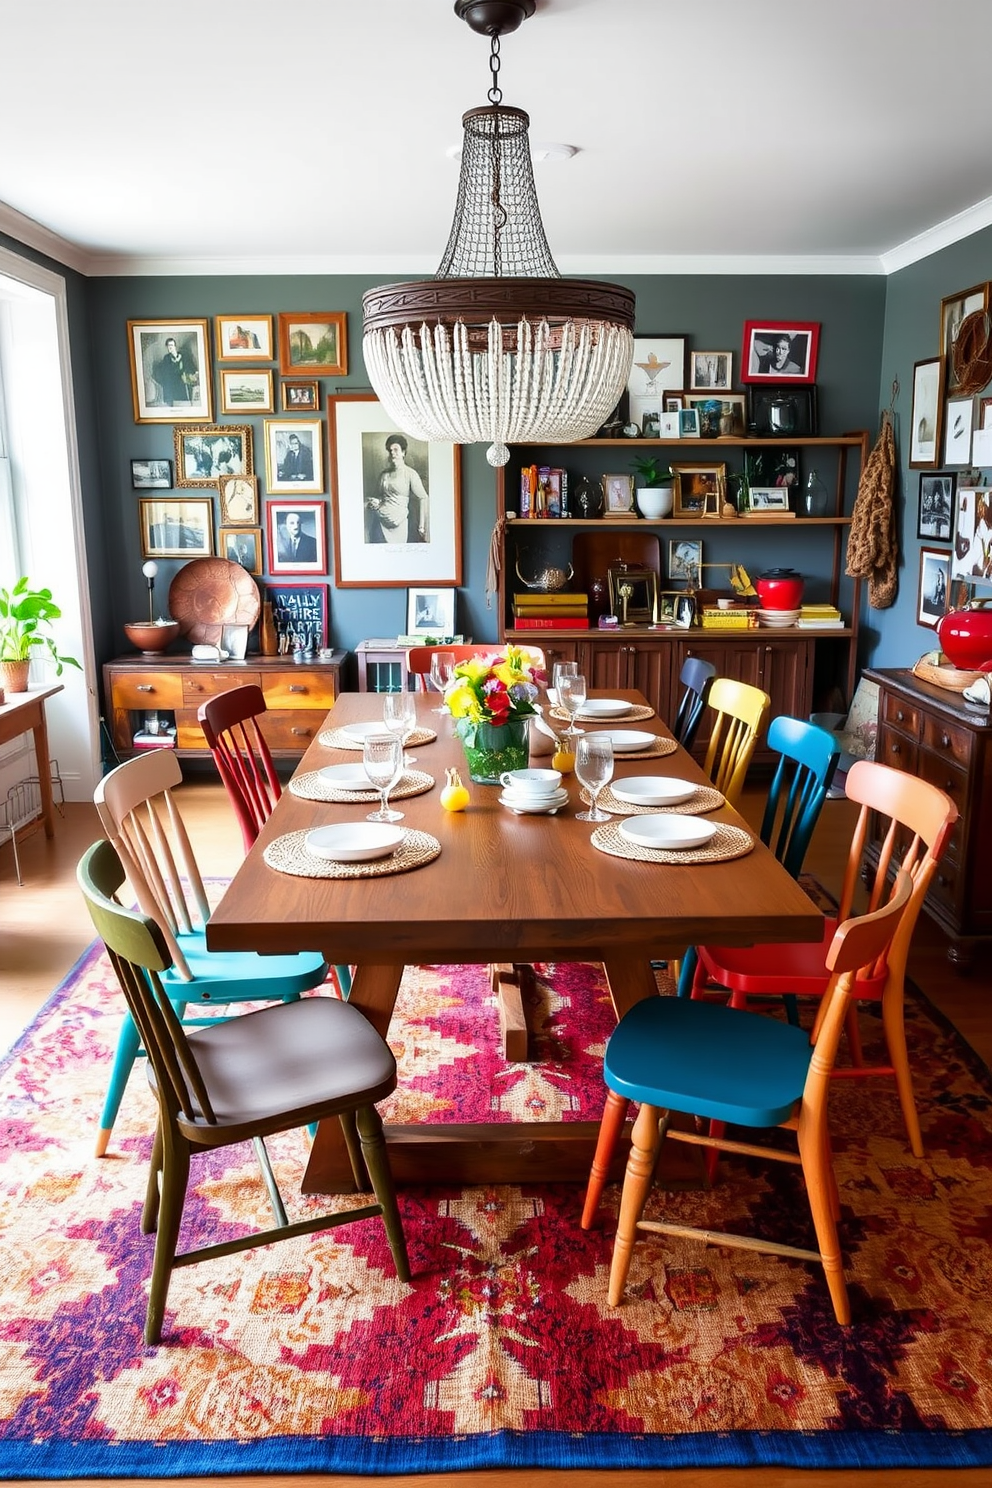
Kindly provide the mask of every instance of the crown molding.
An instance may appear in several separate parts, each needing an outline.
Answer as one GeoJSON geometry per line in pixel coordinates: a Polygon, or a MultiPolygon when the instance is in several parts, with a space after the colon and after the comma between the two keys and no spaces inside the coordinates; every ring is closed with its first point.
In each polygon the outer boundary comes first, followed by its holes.
{"type": "Polygon", "coordinates": [[[960,241],[976,232],[992,225],[992,197],[983,200],[939,224],[881,255],[880,260],[886,275],[900,270],[960,241]]]}
{"type": "Polygon", "coordinates": [[[63,266],[85,275],[89,273],[89,256],[85,250],[63,238],[5,203],[0,202],[0,232],[8,235],[22,245],[38,251],[63,266]]]}

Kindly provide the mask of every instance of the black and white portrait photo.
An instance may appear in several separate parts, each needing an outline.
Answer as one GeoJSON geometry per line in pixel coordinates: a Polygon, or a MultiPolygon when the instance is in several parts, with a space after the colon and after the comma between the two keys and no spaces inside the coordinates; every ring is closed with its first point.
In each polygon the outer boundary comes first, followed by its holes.
{"type": "Polygon", "coordinates": [[[430,542],[430,505],[428,487],[428,450],[425,442],[392,430],[379,434],[363,433],[364,539],[366,544],[421,544],[430,542]]]}
{"type": "Polygon", "coordinates": [[[265,420],[266,475],[269,492],[273,494],[317,494],[324,490],[321,420],[265,420]]]}
{"type": "Polygon", "coordinates": [[[917,537],[930,538],[948,542],[951,538],[956,477],[952,474],[921,475],[920,480],[917,537]]]}
{"type": "Polygon", "coordinates": [[[750,322],[745,322],[740,379],[745,383],[767,381],[814,383],[820,328],[819,323],[750,322]]]}
{"type": "Polygon", "coordinates": [[[920,552],[920,563],[917,624],[934,628],[947,609],[947,592],[950,575],[951,554],[949,550],[940,550],[923,547],[920,552]]]}
{"type": "Polygon", "coordinates": [[[272,574],[316,574],[324,572],[326,547],[325,526],[325,506],[323,501],[315,502],[268,501],[266,508],[269,522],[268,547],[269,567],[272,574]]]}
{"type": "Polygon", "coordinates": [[[187,322],[128,322],[129,342],[135,421],[140,423],[195,419],[209,420],[211,416],[211,385],[206,320],[187,322]]]}
{"type": "Polygon", "coordinates": [[[227,426],[213,426],[201,430],[177,427],[175,431],[176,485],[180,487],[203,485],[217,486],[219,477],[252,473],[252,455],[251,430],[249,426],[231,425],[227,426]]]}
{"type": "Polygon", "coordinates": [[[728,352],[694,352],[690,356],[690,385],[693,390],[729,390],[731,386],[731,376],[732,354],[728,352]]]}

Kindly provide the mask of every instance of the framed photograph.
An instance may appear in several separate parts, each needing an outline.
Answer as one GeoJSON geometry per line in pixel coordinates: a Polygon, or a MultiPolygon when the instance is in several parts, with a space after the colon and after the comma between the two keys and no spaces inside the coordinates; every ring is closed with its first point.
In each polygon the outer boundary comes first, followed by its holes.
{"type": "Polygon", "coordinates": [[[218,547],[220,556],[238,564],[251,574],[260,576],[263,570],[262,555],[262,535],[260,527],[232,527],[220,526],[218,533],[218,547]]]}
{"type": "Polygon", "coordinates": [[[761,321],[746,321],[744,327],[740,380],[745,383],[811,383],[815,381],[820,323],[761,321]]]}
{"type": "Polygon", "coordinates": [[[963,487],[959,485],[956,493],[954,546],[951,567],[951,578],[965,580],[992,579],[992,489],[977,487],[963,487]]]}
{"type": "Polygon", "coordinates": [[[633,477],[625,474],[604,474],[601,478],[604,495],[604,516],[627,516],[632,512],[634,500],[633,489],[633,477]]]}
{"type": "Polygon", "coordinates": [[[680,438],[700,438],[700,418],[698,410],[687,406],[682,409],[679,414],[679,422],[680,438]]]}
{"type": "Polygon", "coordinates": [[[773,486],[771,487],[750,487],[749,491],[750,505],[753,510],[760,511],[789,511],[789,488],[785,486],[773,486]]]}
{"type": "Polygon", "coordinates": [[[709,394],[686,394],[686,409],[695,410],[699,418],[700,438],[742,438],[745,434],[745,395],[741,393],[727,393],[716,396],[709,394]]]}
{"type": "Polygon", "coordinates": [[[941,356],[914,363],[909,468],[931,468],[939,464],[940,414],[943,401],[943,375],[944,361],[941,356]]]}
{"type": "Polygon", "coordinates": [[[939,344],[945,372],[945,392],[952,395],[959,384],[954,373],[952,357],[953,348],[962,324],[966,317],[976,311],[988,310],[989,306],[989,284],[985,283],[941,299],[939,344]]]}
{"type": "Polygon", "coordinates": [[[665,336],[635,337],[633,360],[627,386],[630,420],[641,426],[645,411],[657,406],[659,398],[667,391],[681,391],[686,385],[686,336],[665,336]]]}
{"type": "Polygon", "coordinates": [[[677,412],[685,407],[685,395],[681,392],[675,393],[666,393],[662,401],[664,411],[669,412],[677,412]]]}
{"type": "Polygon", "coordinates": [[[786,486],[795,488],[799,483],[800,475],[799,450],[783,448],[745,451],[743,461],[745,476],[750,487],[786,486]]]}
{"type": "Polygon", "coordinates": [[[266,505],[268,536],[269,570],[272,574],[323,574],[327,570],[326,551],[326,501],[291,501],[269,500],[266,505]]]}
{"type": "Polygon", "coordinates": [[[317,650],[327,646],[328,626],[328,585],[320,583],[266,584],[265,598],[272,603],[274,620],[280,637],[287,636],[289,652],[310,646],[317,650]]]}
{"type": "Polygon", "coordinates": [[[135,423],[145,423],[201,420],[208,423],[213,418],[207,319],[128,321],[127,325],[134,417],[135,423]]]}
{"type": "Polygon", "coordinates": [[[144,498],[139,499],[139,514],[142,558],[171,557],[189,558],[213,555],[213,503],[211,497],[178,499],[144,498]]]}
{"type": "Polygon", "coordinates": [[[295,381],[283,380],[280,385],[282,413],[319,413],[320,407],[318,381],[295,381]]]}
{"type": "Polygon", "coordinates": [[[752,386],[747,388],[747,424],[752,433],[760,437],[804,437],[815,436],[818,430],[817,390],[815,386],[804,387],[782,386],[752,386]]]}
{"type": "Polygon", "coordinates": [[[608,590],[611,613],[619,619],[621,625],[643,625],[656,623],[658,617],[658,576],[655,570],[646,568],[636,568],[626,565],[619,565],[607,569],[608,590]]]}
{"type": "Polygon", "coordinates": [[[245,368],[236,370],[220,369],[221,413],[240,414],[255,412],[270,413],[274,411],[273,375],[270,369],[245,368]]]}
{"type": "Polygon", "coordinates": [[[450,442],[426,442],[399,431],[373,393],[348,393],[328,397],[328,426],[336,585],[343,587],[380,587],[421,585],[458,586],[461,582],[461,503],[459,449],[450,442]]]}
{"type": "Polygon", "coordinates": [[[678,517],[703,517],[708,497],[720,509],[725,498],[726,478],[726,464],[674,464],[670,467],[675,478],[673,516],[678,517]]]}
{"type": "Polygon", "coordinates": [[[702,559],[702,540],[672,539],[668,543],[668,579],[683,583],[687,589],[699,589],[701,581],[702,559]]]}
{"type": "Polygon", "coordinates": [[[663,411],[660,416],[658,437],[665,440],[680,439],[680,411],[663,411]]]}
{"type": "Polygon", "coordinates": [[[681,629],[689,629],[693,624],[695,619],[696,607],[695,597],[691,594],[679,592],[675,596],[673,601],[671,618],[672,624],[681,629]]]}
{"type": "Polygon", "coordinates": [[[295,372],[303,375],[337,377],[347,375],[347,316],[345,312],[292,312],[279,314],[279,357],[281,374],[292,376],[295,372]]]}
{"type": "Polygon", "coordinates": [[[252,435],[251,426],[219,425],[200,429],[177,426],[174,431],[176,474],[176,487],[216,486],[220,476],[248,474],[253,472],[252,435]]]}
{"type": "Polygon", "coordinates": [[[132,459],[130,463],[131,473],[131,484],[133,489],[172,488],[172,463],[166,459],[132,459]]]}
{"type": "Polygon", "coordinates": [[[255,526],[259,524],[257,478],[253,476],[237,475],[225,475],[218,478],[220,522],[222,526],[255,526]]]}
{"type": "Polygon", "coordinates": [[[951,554],[949,550],[924,547],[920,548],[917,611],[917,624],[934,629],[945,612],[950,575],[951,554]]]}
{"type": "Polygon", "coordinates": [[[972,397],[964,398],[947,398],[945,408],[944,431],[944,456],[943,463],[947,465],[969,465],[971,460],[972,429],[974,408],[974,402],[972,397]]]}
{"type": "Polygon", "coordinates": [[[269,315],[232,316],[218,315],[214,317],[215,341],[218,360],[274,360],[273,317],[269,315]]]}
{"type": "Polygon", "coordinates": [[[693,390],[724,390],[729,391],[732,385],[732,352],[693,351],[690,355],[690,374],[689,387],[693,390]]]}
{"type": "Polygon", "coordinates": [[[324,492],[322,421],[318,418],[309,421],[299,420],[288,422],[277,420],[265,420],[266,483],[269,494],[318,494],[324,492]]]}
{"type": "Polygon", "coordinates": [[[955,486],[957,478],[954,474],[944,473],[931,475],[921,475],[919,479],[919,492],[917,537],[922,539],[929,538],[949,543],[953,531],[955,486]]]}
{"type": "Polygon", "coordinates": [[[640,422],[640,437],[655,439],[660,438],[660,433],[662,413],[660,399],[652,405],[645,405],[640,422]]]}
{"type": "Polygon", "coordinates": [[[449,636],[455,634],[455,591],[451,588],[410,588],[408,592],[408,600],[406,634],[413,635],[449,636]]]}
{"type": "Polygon", "coordinates": [[[979,411],[978,428],[985,429],[992,427],[992,397],[985,397],[979,398],[979,411]]]}

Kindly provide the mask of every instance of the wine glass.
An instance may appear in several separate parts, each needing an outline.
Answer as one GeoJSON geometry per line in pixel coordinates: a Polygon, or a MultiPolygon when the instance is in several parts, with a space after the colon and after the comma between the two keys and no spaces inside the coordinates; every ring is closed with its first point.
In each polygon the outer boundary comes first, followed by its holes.
{"type": "Polygon", "coordinates": [[[586,702],[586,678],[580,674],[563,674],[558,678],[557,685],[558,706],[568,714],[569,720],[566,736],[574,743],[577,732],[575,725],[576,716],[586,702]]]}
{"type": "MultiPolygon", "coordinates": [[[[454,653],[450,651],[437,650],[432,653],[429,679],[439,693],[443,694],[451,679],[456,660],[454,653]]],[[[441,705],[431,711],[440,714],[444,714],[449,710],[442,700],[441,705]]]]}
{"type": "Polygon", "coordinates": [[[552,681],[552,686],[555,691],[556,697],[560,700],[559,693],[560,677],[565,676],[577,676],[579,672],[579,666],[577,661],[556,661],[553,668],[552,681]]]}
{"type": "Polygon", "coordinates": [[[371,734],[366,737],[363,748],[363,766],[370,781],[380,793],[381,805],[379,810],[368,814],[366,820],[391,823],[403,819],[403,813],[390,809],[388,805],[388,795],[401,776],[403,765],[403,746],[398,734],[384,733],[371,734]]]}
{"type": "Polygon", "coordinates": [[[597,799],[600,792],[613,776],[614,762],[612,741],[608,734],[600,731],[581,735],[577,742],[575,756],[575,773],[580,783],[588,792],[591,798],[591,805],[588,811],[576,813],[576,820],[600,823],[610,819],[610,814],[597,807],[597,799]]]}
{"type": "MultiPolygon", "coordinates": [[[[386,728],[398,737],[404,747],[416,728],[416,707],[414,694],[406,690],[399,692],[386,693],[383,698],[383,719],[386,728]]],[[[406,768],[415,763],[415,759],[404,752],[402,767],[406,768]]]]}

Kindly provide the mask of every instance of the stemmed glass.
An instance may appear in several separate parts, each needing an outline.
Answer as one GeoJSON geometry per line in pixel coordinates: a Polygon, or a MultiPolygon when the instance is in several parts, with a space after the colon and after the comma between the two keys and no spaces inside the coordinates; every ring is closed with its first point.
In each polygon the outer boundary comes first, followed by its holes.
{"type": "MultiPolygon", "coordinates": [[[[416,707],[414,694],[404,689],[404,691],[384,694],[383,701],[383,719],[386,728],[398,737],[404,747],[416,728],[416,707]]],[[[414,757],[404,753],[402,767],[407,768],[416,762],[414,757]]]]}
{"type": "Polygon", "coordinates": [[[560,701],[558,690],[560,685],[561,676],[577,676],[579,672],[579,666],[577,661],[558,661],[554,663],[552,678],[552,685],[557,697],[560,701]]]}
{"type": "Polygon", "coordinates": [[[403,748],[401,740],[395,733],[368,734],[363,745],[363,765],[370,782],[380,792],[381,805],[379,810],[368,814],[366,820],[391,823],[403,819],[403,813],[390,809],[388,805],[388,796],[400,777],[403,767],[403,748]]]}
{"type": "Polygon", "coordinates": [[[575,758],[575,773],[580,783],[588,792],[591,798],[590,810],[576,814],[576,820],[600,823],[611,819],[611,814],[598,808],[597,801],[600,791],[613,777],[614,761],[612,741],[607,733],[595,732],[581,735],[577,742],[575,758]]]}
{"type": "Polygon", "coordinates": [[[569,723],[566,734],[573,746],[577,733],[575,725],[576,716],[586,702],[586,678],[579,674],[563,674],[556,680],[558,704],[568,715],[569,723]]]}
{"type": "MultiPolygon", "coordinates": [[[[437,650],[432,653],[429,677],[435,688],[442,696],[451,679],[456,660],[454,653],[449,651],[437,650]]],[[[442,704],[431,711],[443,715],[449,711],[442,699],[442,704]]]]}

